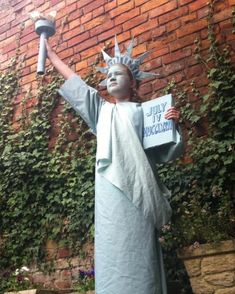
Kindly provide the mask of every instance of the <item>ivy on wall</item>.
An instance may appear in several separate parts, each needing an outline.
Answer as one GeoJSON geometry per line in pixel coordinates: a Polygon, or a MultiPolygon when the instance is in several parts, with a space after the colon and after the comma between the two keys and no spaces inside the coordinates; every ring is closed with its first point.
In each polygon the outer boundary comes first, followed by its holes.
{"type": "Polygon", "coordinates": [[[44,261],[46,240],[56,240],[61,245],[73,248],[72,252],[76,254],[83,243],[92,238],[93,232],[94,194],[94,168],[95,146],[94,139],[87,129],[85,125],[67,104],[64,104],[61,111],[59,111],[61,102],[58,96],[57,91],[62,82],[61,78],[53,71],[49,71],[43,78],[38,77],[38,88],[36,96],[36,104],[29,109],[26,104],[32,99],[30,89],[25,95],[21,103],[21,118],[16,124],[12,124],[14,109],[14,100],[20,89],[20,78],[19,57],[17,55],[7,73],[0,73],[0,170],[1,174],[0,181],[0,225],[1,229],[0,236],[0,268],[4,269],[0,281],[0,289],[4,291],[4,280],[7,284],[7,275],[10,269],[18,268],[23,265],[29,265],[33,262],[39,264],[44,261]],[[48,153],[48,144],[51,140],[51,135],[55,127],[59,133],[55,142],[48,153]],[[54,113],[58,113],[57,118],[54,113]]]}
{"type": "MultiPolygon", "coordinates": [[[[65,103],[60,112],[61,104],[57,91],[63,80],[51,69],[43,78],[38,77],[38,87],[35,105],[29,109],[27,105],[32,95],[30,89],[21,101],[22,111],[18,126],[12,124],[15,98],[20,89],[20,78],[19,55],[17,55],[8,71],[0,74],[0,208],[0,268],[5,269],[0,277],[0,291],[6,289],[7,271],[34,262],[40,264],[45,256],[45,245],[48,239],[55,240],[72,249],[74,254],[78,252],[82,243],[91,238],[93,234],[94,192],[94,168],[95,146],[94,139],[78,116],[65,103]],[[52,141],[51,134],[57,131],[56,142],[48,149],[48,143],[52,141]]],[[[180,246],[198,243],[222,240],[233,237],[235,224],[234,215],[234,159],[235,91],[234,86],[235,74],[229,58],[229,51],[225,48],[219,50],[213,30],[213,2],[212,2],[208,21],[210,46],[208,60],[203,58],[199,41],[197,42],[196,57],[206,65],[209,81],[207,94],[203,95],[191,84],[194,95],[200,99],[200,107],[194,108],[189,100],[187,91],[179,90],[172,82],[167,89],[175,94],[181,106],[182,122],[188,134],[188,154],[189,162],[186,164],[179,160],[159,167],[159,173],[172,192],[173,217],[171,225],[164,228],[163,233],[166,256],[170,256],[171,260],[166,259],[169,278],[178,279],[181,270],[172,258],[172,252],[180,246]]],[[[93,71],[84,79],[89,83],[97,84],[97,74],[93,71]]]]}
{"type": "MultiPolygon", "coordinates": [[[[174,82],[170,83],[165,91],[174,93],[181,108],[181,123],[188,136],[187,147],[187,163],[180,160],[159,166],[159,172],[163,180],[172,192],[171,205],[173,209],[173,216],[170,224],[162,228],[162,239],[165,255],[168,277],[173,280],[177,280],[184,284],[185,277],[183,268],[179,263],[176,254],[178,248],[184,246],[198,247],[203,243],[216,243],[220,241],[235,238],[235,197],[234,193],[235,181],[235,152],[235,71],[230,58],[231,49],[225,44],[221,47],[215,38],[213,16],[215,1],[211,1],[209,5],[208,28],[208,37],[210,44],[208,52],[202,51],[200,44],[200,40],[196,40],[195,56],[206,68],[208,81],[207,92],[203,96],[192,80],[189,90],[178,89],[174,82]],[[188,98],[194,96],[198,100],[194,105],[188,98]]],[[[184,288],[182,293],[191,293],[189,289],[184,288]]]]}

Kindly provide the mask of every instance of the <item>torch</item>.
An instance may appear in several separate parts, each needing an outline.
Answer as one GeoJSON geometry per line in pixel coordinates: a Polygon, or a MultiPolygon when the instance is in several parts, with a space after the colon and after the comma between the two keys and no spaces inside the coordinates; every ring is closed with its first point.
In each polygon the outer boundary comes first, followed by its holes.
{"type": "Polygon", "coordinates": [[[45,70],[46,55],[46,51],[45,40],[55,34],[55,21],[56,11],[51,12],[46,16],[36,11],[31,13],[30,14],[31,19],[35,22],[35,29],[36,33],[40,36],[39,49],[38,59],[37,68],[37,73],[41,75],[44,74],[45,70]]]}

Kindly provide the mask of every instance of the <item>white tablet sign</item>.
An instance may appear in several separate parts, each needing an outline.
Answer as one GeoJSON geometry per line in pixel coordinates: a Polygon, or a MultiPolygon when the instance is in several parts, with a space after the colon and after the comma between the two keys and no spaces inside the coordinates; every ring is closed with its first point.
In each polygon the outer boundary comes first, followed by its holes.
{"type": "Polygon", "coordinates": [[[146,149],[165,144],[173,142],[176,142],[176,133],[175,124],[172,120],[168,120],[164,118],[165,114],[170,107],[173,106],[173,98],[171,94],[170,94],[142,103],[144,118],[143,141],[144,150],[146,149]]]}

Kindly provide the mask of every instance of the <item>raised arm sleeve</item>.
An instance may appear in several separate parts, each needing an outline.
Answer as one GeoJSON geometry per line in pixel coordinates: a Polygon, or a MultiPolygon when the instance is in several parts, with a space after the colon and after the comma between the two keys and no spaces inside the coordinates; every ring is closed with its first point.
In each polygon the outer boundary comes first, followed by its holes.
{"type": "Polygon", "coordinates": [[[96,127],[99,115],[100,109],[104,101],[99,95],[97,90],[89,86],[77,75],[73,75],[62,85],[58,91],[72,107],[78,113],[91,129],[94,134],[96,134],[96,127]]]}

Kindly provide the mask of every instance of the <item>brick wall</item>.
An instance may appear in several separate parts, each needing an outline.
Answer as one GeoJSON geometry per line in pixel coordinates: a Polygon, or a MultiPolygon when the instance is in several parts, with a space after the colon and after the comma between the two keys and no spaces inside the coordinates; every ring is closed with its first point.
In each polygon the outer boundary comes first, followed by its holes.
{"type": "MultiPolygon", "coordinates": [[[[123,50],[133,35],[135,39],[134,57],[148,50],[152,52],[142,65],[142,70],[160,73],[160,78],[145,81],[140,88],[140,93],[146,100],[155,95],[161,95],[161,91],[173,78],[179,85],[188,84],[192,79],[203,90],[207,83],[206,73],[202,65],[194,58],[193,54],[195,47],[195,39],[201,39],[203,51],[208,49],[207,28],[208,0],[91,0],[0,0],[0,70],[5,70],[9,65],[10,58],[14,56],[20,29],[24,25],[22,35],[19,41],[21,54],[25,56],[25,65],[23,69],[22,92],[26,91],[29,86],[36,89],[36,66],[38,50],[38,37],[34,31],[34,26],[27,13],[33,11],[48,12],[52,10],[58,10],[56,23],[57,33],[49,42],[54,46],[61,41],[56,51],[60,57],[67,63],[72,58],[74,59],[76,72],[83,76],[98,56],[101,48],[110,41],[112,45],[115,33],[123,50]]],[[[234,51],[235,48],[235,34],[232,34],[231,16],[232,8],[235,4],[235,0],[220,0],[216,5],[214,20],[220,43],[227,42],[234,51]]],[[[21,99],[17,96],[16,105],[21,99]]],[[[63,274],[59,273],[60,279],[63,279],[63,274]]],[[[63,268],[64,273],[66,277],[66,268],[63,268]]],[[[235,54],[232,58],[235,62],[235,54]]]]}

